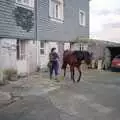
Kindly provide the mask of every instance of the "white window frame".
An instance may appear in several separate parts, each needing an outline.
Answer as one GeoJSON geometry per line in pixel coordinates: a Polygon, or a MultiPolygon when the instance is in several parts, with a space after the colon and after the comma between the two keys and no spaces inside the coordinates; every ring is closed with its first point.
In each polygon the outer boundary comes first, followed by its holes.
{"type": "Polygon", "coordinates": [[[50,20],[57,22],[63,23],[64,21],[64,5],[63,0],[49,0],[49,14],[50,20]],[[56,16],[56,5],[58,5],[58,16],[56,16]]]}
{"type": "Polygon", "coordinates": [[[86,24],[86,14],[83,10],[79,9],[79,23],[81,26],[85,26],[86,24]],[[83,15],[83,22],[82,24],[81,12],[83,15]]]}
{"type": "Polygon", "coordinates": [[[16,0],[16,5],[22,7],[29,9],[34,9],[34,0],[29,0],[29,3],[28,4],[24,2],[26,1],[22,0],[21,1],[20,3],[19,0],[16,0]]]}
{"type": "Polygon", "coordinates": [[[45,55],[45,45],[45,41],[41,41],[40,42],[40,50],[39,48],[40,52],[40,56],[41,54],[42,56],[45,55]],[[43,42],[44,46],[44,47],[41,47],[41,43],[43,42]],[[42,49],[44,51],[43,55],[41,52],[42,49]]]}

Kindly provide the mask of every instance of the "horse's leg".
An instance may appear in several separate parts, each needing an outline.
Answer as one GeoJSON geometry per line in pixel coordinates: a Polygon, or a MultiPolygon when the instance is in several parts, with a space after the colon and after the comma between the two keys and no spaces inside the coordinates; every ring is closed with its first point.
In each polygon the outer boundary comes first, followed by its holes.
{"type": "Polygon", "coordinates": [[[66,75],[66,68],[64,68],[64,78],[66,75]]]}
{"type": "Polygon", "coordinates": [[[66,70],[67,64],[65,63],[62,64],[62,68],[64,71],[64,78],[66,75],[66,70]]]}
{"type": "Polygon", "coordinates": [[[75,74],[75,70],[73,66],[73,81],[75,84],[75,77],[74,79],[75,74]]]}
{"type": "Polygon", "coordinates": [[[71,80],[73,80],[73,73],[71,65],[70,68],[71,80]]]}
{"type": "Polygon", "coordinates": [[[71,79],[74,81],[72,82],[75,82],[74,75],[74,67],[72,65],[70,68],[71,75],[71,79]]]}
{"type": "Polygon", "coordinates": [[[81,71],[80,66],[77,67],[79,74],[79,76],[77,82],[80,82],[82,72],[81,71]]]}

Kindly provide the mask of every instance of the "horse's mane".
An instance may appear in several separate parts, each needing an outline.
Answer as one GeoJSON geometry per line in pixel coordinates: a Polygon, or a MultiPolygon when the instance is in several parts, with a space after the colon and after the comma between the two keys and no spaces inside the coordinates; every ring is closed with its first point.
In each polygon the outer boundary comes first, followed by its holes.
{"type": "Polygon", "coordinates": [[[77,58],[85,57],[89,57],[90,55],[91,54],[87,51],[75,50],[73,51],[69,50],[65,50],[64,53],[64,55],[71,54],[75,55],[77,58]]]}
{"type": "Polygon", "coordinates": [[[90,57],[90,53],[88,51],[84,51],[76,50],[77,51],[73,51],[73,55],[75,55],[76,56],[78,60],[86,59],[90,57]]]}
{"type": "Polygon", "coordinates": [[[63,56],[71,53],[71,50],[65,50],[63,54],[63,56]]]}

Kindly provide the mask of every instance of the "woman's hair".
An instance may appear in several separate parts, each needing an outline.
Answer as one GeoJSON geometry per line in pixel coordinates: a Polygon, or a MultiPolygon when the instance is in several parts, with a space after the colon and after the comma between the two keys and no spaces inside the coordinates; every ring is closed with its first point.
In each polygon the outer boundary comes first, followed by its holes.
{"type": "Polygon", "coordinates": [[[52,53],[55,49],[56,51],[56,48],[52,48],[51,51],[52,53]]]}

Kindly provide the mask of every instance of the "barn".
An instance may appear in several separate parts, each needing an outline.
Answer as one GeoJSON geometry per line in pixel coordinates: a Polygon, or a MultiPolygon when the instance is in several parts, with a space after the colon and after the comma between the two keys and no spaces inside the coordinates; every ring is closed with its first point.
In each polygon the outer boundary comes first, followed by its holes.
{"type": "Polygon", "coordinates": [[[102,59],[102,63],[103,63],[102,65],[103,69],[109,69],[111,67],[111,63],[113,59],[116,55],[120,54],[120,43],[111,42],[102,40],[91,39],[89,40],[84,39],[80,40],[82,39],[78,40],[77,38],[77,41],[72,42],[72,49],[75,50],[73,49],[80,50],[86,50],[92,53],[93,53],[93,59],[97,61],[100,59],[102,59]]]}

